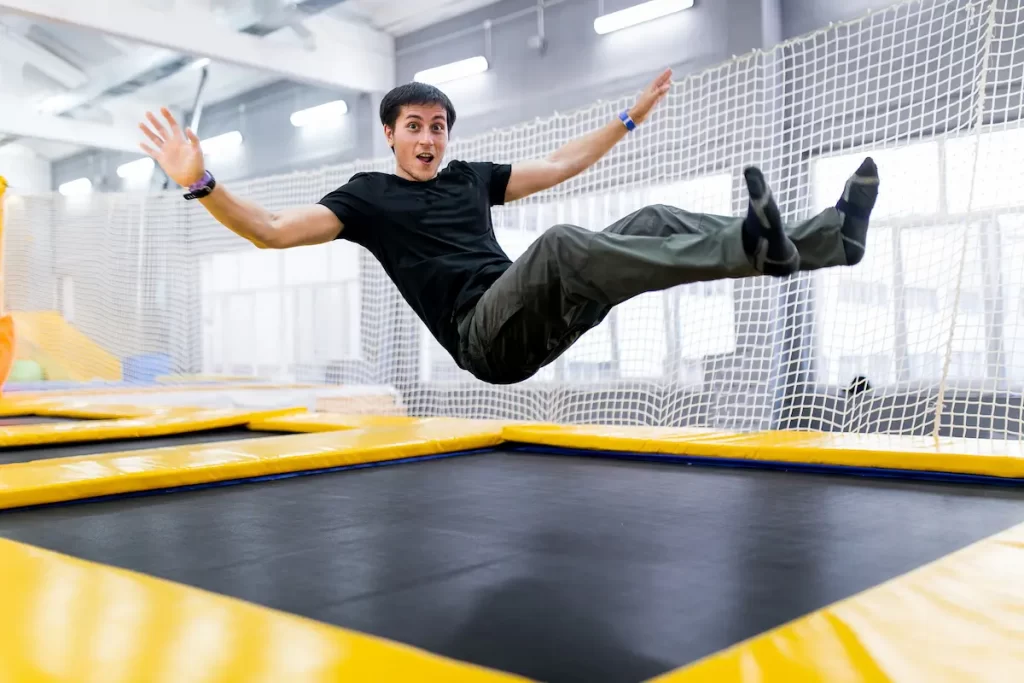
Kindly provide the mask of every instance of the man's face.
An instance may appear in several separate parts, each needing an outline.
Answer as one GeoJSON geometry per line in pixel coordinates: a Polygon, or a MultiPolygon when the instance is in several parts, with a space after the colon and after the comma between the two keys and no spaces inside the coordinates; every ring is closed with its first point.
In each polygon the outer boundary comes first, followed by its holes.
{"type": "Polygon", "coordinates": [[[411,180],[424,181],[434,178],[440,165],[448,140],[447,112],[441,105],[407,105],[402,107],[393,130],[385,128],[389,144],[394,148],[399,175],[411,180]]]}

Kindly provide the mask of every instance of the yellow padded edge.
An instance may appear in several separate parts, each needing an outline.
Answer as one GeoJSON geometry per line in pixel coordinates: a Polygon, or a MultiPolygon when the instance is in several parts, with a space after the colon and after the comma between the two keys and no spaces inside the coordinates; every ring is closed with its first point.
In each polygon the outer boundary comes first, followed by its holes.
{"type": "Polygon", "coordinates": [[[0,400],[0,417],[18,417],[34,415],[34,409],[26,403],[18,402],[12,402],[4,400],[0,400]]]}
{"type": "Polygon", "coordinates": [[[0,509],[67,501],[116,494],[369,463],[492,447],[501,443],[501,427],[466,421],[460,424],[449,422],[432,422],[389,429],[352,430],[249,439],[211,444],[203,444],[35,461],[0,467],[0,509]]]}
{"type": "Polygon", "coordinates": [[[0,622],[0,680],[24,683],[98,681],[118,683],[141,681],[265,682],[408,681],[447,683],[494,683],[520,681],[524,679],[444,658],[401,644],[125,570],[103,565],[0,539],[0,598],[4,617],[0,622]]]}
{"type": "Polygon", "coordinates": [[[1022,678],[1024,660],[1024,524],[977,543],[895,579],[706,658],[694,664],[654,679],[651,683],[745,682],[782,681],[789,683],[837,681],[868,681],[949,683],[965,681],[1001,683],[1022,678]]]}
{"type": "Polygon", "coordinates": [[[403,416],[354,414],[326,412],[303,412],[253,422],[250,427],[256,430],[276,431],[317,432],[353,429],[406,426],[416,424],[435,423],[491,425],[499,429],[509,422],[505,422],[442,417],[428,418],[419,418],[403,416]]]}
{"type": "MultiPolygon", "coordinates": [[[[166,412],[167,408],[160,406],[145,406],[126,404],[117,405],[113,404],[91,403],[86,400],[70,398],[43,398],[11,397],[0,399],[0,417],[25,416],[37,415],[42,416],[90,419],[91,418],[134,418],[166,412]]],[[[199,410],[199,408],[182,407],[178,410],[199,410]]]]}
{"type": "MultiPolygon", "coordinates": [[[[166,407],[156,406],[121,404],[94,404],[84,401],[74,401],[66,399],[59,402],[45,402],[38,405],[34,414],[43,416],[58,417],[64,417],[76,419],[105,419],[138,418],[166,414],[171,411],[166,407]]],[[[201,408],[187,407],[177,407],[173,414],[183,415],[198,412],[201,408]]]]}
{"type": "Polygon", "coordinates": [[[286,431],[301,433],[331,431],[375,427],[401,426],[415,423],[417,418],[398,416],[381,416],[324,412],[306,412],[259,421],[251,424],[252,428],[257,430],[286,431]]]}
{"type": "Polygon", "coordinates": [[[1024,442],[921,437],[877,434],[848,434],[786,431],[746,433],[726,432],[696,428],[524,425],[507,427],[503,434],[508,441],[568,448],[713,457],[838,466],[899,469],[1018,478],[1024,477],[1024,442]]]}
{"type": "Polygon", "coordinates": [[[0,426],[0,448],[42,445],[73,442],[95,441],[162,436],[229,427],[247,425],[251,422],[289,412],[296,409],[249,410],[208,409],[183,408],[165,410],[153,414],[131,419],[97,420],[78,422],[0,426]]]}

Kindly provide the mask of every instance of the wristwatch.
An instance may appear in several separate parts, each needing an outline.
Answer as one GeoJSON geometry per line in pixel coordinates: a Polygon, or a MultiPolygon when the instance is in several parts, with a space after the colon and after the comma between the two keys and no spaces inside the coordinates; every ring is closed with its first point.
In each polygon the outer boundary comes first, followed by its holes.
{"type": "Polygon", "coordinates": [[[637,127],[635,122],[631,119],[628,108],[619,113],[619,118],[628,131],[631,132],[637,127]]]}
{"type": "Polygon", "coordinates": [[[206,197],[212,192],[216,185],[216,182],[212,174],[207,170],[199,180],[188,187],[189,192],[184,195],[185,200],[191,200],[206,197]]]}

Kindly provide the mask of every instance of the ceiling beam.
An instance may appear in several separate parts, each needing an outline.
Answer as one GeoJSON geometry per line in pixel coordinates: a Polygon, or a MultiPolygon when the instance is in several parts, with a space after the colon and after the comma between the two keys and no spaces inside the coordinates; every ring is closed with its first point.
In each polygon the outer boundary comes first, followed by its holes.
{"type": "Polygon", "coordinates": [[[316,48],[310,49],[271,38],[266,39],[238,32],[217,22],[210,13],[200,18],[181,10],[161,11],[142,6],[133,0],[0,0],[0,8],[34,19],[81,27],[108,35],[190,55],[276,74],[284,78],[321,87],[369,92],[384,92],[394,86],[395,61],[393,43],[389,35],[364,26],[335,21],[332,40],[317,40],[316,48]]]}
{"type": "Polygon", "coordinates": [[[56,114],[66,113],[95,101],[108,94],[110,90],[132,81],[153,69],[158,69],[175,60],[175,54],[168,51],[149,48],[138,48],[125,59],[115,59],[91,70],[89,83],[81,88],[47,98],[41,105],[42,112],[56,114]]]}
{"type": "Polygon", "coordinates": [[[53,80],[70,89],[81,87],[87,83],[89,78],[82,70],[4,25],[0,25],[0,56],[16,62],[31,64],[41,71],[53,80]]]}
{"type": "Polygon", "coordinates": [[[139,145],[141,135],[134,126],[122,125],[112,125],[82,121],[65,117],[44,115],[19,103],[12,98],[0,98],[3,114],[0,118],[0,135],[7,135],[124,152],[133,152],[142,155],[139,145]]]}

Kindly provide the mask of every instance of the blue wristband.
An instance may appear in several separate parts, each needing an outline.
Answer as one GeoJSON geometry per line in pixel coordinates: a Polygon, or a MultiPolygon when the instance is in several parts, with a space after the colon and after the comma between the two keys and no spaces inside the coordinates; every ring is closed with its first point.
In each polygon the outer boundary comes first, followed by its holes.
{"type": "Polygon", "coordinates": [[[632,131],[636,128],[636,124],[631,118],[629,114],[628,109],[622,111],[619,115],[620,120],[623,122],[628,131],[632,131]]]}

